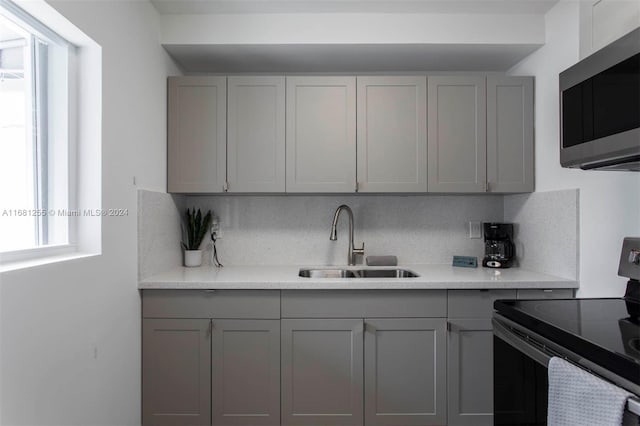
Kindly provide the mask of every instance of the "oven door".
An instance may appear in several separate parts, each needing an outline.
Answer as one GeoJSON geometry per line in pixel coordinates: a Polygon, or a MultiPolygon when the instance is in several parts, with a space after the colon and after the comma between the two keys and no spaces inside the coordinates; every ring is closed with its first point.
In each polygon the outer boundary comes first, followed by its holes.
{"type": "Polygon", "coordinates": [[[547,425],[547,418],[548,372],[547,367],[550,357],[527,342],[498,319],[493,318],[494,336],[494,425],[547,425]]]}
{"type": "MultiPolygon", "coordinates": [[[[619,377],[586,360],[535,334],[494,312],[493,324],[494,342],[494,425],[516,425],[547,426],[548,380],[548,365],[552,356],[558,356],[569,360],[575,364],[588,364],[590,372],[618,386],[624,387],[619,377]]],[[[626,389],[636,395],[628,400],[623,420],[623,426],[640,426],[640,391],[632,385],[626,389]]]]}

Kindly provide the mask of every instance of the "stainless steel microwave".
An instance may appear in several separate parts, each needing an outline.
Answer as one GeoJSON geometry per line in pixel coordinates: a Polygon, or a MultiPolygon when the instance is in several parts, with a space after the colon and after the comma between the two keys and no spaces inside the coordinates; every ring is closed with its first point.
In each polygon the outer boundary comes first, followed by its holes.
{"type": "Polygon", "coordinates": [[[560,101],[560,162],[563,167],[604,170],[629,170],[640,171],[640,27],[579,62],[559,75],[560,101]]]}

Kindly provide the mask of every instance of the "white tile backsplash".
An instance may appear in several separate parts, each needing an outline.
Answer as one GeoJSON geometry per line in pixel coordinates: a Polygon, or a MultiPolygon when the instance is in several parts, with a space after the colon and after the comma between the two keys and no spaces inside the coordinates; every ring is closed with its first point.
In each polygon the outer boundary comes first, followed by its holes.
{"type": "Polygon", "coordinates": [[[568,279],[578,279],[579,217],[578,213],[579,193],[578,189],[566,190],[504,196],[504,217],[506,222],[513,222],[518,263],[523,268],[568,279]]]}
{"type": "Polygon", "coordinates": [[[167,271],[182,265],[182,250],[180,246],[181,235],[179,199],[169,194],[144,190],[138,190],[138,275],[140,280],[160,272],[167,271]]]}
{"type": "Polygon", "coordinates": [[[453,254],[477,256],[480,261],[484,253],[484,239],[468,239],[468,221],[514,222],[518,261],[522,268],[576,280],[578,243],[578,190],[515,195],[314,195],[245,195],[179,196],[147,191],[139,191],[139,276],[143,278],[182,265],[180,215],[187,206],[211,210],[219,217],[223,236],[218,242],[219,258],[224,265],[344,265],[347,261],[348,237],[348,221],[346,213],[340,216],[337,241],[329,241],[331,222],[336,208],[343,203],[352,207],[355,219],[354,240],[357,248],[365,241],[365,255],[396,254],[400,263],[450,264],[453,254]]]}
{"type": "Polygon", "coordinates": [[[329,241],[331,222],[336,208],[343,203],[352,207],[355,221],[354,236],[356,248],[365,242],[365,255],[394,254],[401,263],[450,263],[453,255],[483,256],[483,239],[468,239],[468,224],[470,220],[501,221],[503,217],[503,196],[449,196],[417,195],[401,196],[379,195],[319,196],[299,195],[251,196],[223,195],[202,197],[187,197],[184,207],[193,206],[213,210],[220,219],[222,234],[218,249],[222,263],[238,265],[274,265],[297,264],[332,265],[346,264],[348,247],[348,221],[346,213],[339,218],[338,241],[329,241]]]}

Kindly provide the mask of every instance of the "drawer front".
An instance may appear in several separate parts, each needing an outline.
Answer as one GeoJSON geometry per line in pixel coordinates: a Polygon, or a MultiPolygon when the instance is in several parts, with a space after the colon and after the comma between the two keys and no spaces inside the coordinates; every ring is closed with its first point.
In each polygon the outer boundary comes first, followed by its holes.
{"type": "Polygon", "coordinates": [[[142,314],[144,318],[213,318],[222,319],[226,318],[257,319],[280,319],[280,291],[276,290],[142,290],[142,314]]]}
{"type": "Polygon", "coordinates": [[[373,291],[353,290],[287,290],[282,292],[282,318],[377,318],[436,317],[447,317],[446,290],[377,290],[373,291]]]}
{"type": "Polygon", "coordinates": [[[517,290],[517,299],[563,299],[574,298],[574,289],[528,289],[526,290],[517,290]]]}
{"type": "Polygon", "coordinates": [[[448,290],[448,318],[491,318],[493,311],[493,302],[498,299],[515,299],[517,294],[516,290],[448,290]]]}

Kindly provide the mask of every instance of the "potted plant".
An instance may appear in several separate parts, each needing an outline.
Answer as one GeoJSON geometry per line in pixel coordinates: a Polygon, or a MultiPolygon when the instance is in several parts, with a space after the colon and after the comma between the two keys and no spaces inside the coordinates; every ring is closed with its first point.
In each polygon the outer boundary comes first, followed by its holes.
{"type": "Polygon", "coordinates": [[[200,266],[202,263],[202,250],[200,250],[200,246],[209,228],[212,219],[211,210],[207,211],[206,215],[203,217],[200,209],[196,210],[194,207],[192,210],[187,209],[185,217],[186,222],[183,227],[183,237],[182,246],[184,250],[184,266],[191,267],[200,266]]]}

